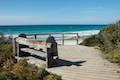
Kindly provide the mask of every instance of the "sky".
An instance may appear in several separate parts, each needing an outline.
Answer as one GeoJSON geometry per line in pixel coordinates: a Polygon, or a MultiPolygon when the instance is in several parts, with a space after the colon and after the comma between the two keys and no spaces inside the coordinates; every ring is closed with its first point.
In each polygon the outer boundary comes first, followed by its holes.
{"type": "Polygon", "coordinates": [[[120,0],[0,0],[0,25],[24,25],[31,24],[29,25],[50,24],[107,24],[112,23],[119,20],[120,18],[120,0]]]}

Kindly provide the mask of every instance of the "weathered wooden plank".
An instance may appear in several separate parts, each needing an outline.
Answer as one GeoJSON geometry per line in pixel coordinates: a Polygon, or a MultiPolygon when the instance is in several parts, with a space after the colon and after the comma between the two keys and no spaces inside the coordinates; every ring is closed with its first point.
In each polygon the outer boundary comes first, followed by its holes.
{"type": "Polygon", "coordinates": [[[19,49],[19,44],[17,43],[16,42],[17,49],[16,53],[17,51],[17,56],[19,56],[19,55],[20,49],[19,51],[20,47],[19,49]]]}
{"type": "Polygon", "coordinates": [[[12,38],[12,42],[13,48],[13,56],[17,55],[16,54],[16,47],[15,42],[15,38],[12,38]]]}
{"type": "Polygon", "coordinates": [[[20,44],[27,45],[32,48],[38,48],[36,49],[48,47],[49,49],[51,47],[51,43],[47,43],[46,41],[34,40],[29,39],[20,37],[18,37],[17,39],[16,37],[16,42],[18,42],[20,44]]]}
{"type": "Polygon", "coordinates": [[[34,40],[26,38],[20,37],[16,38],[16,41],[18,46],[16,47],[18,48],[17,52],[19,53],[21,51],[29,53],[33,55],[36,55],[42,57],[46,59],[46,64],[48,69],[49,68],[52,66],[54,59],[53,58],[54,56],[58,56],[57,45],[56,41],[55,41],[54,37],[51,36],[49,37],[48,38],[46,41],[34,40]],[[30,47],[21,47],[18,45],[26,45],[30,47]]]}
{"type": "Polygon", "coordinates": [[[62,34],[62,45],[64,45],[64,34],[62,34]]]}
{"type": "Polygon", "coordinates": [[[21,48],[20,50],[24,52],[27,52],[31,54],[31,55],[35,55],[40,56],[46,58],[46,54],[48,54],[43,51],[38,51],[33,49],[27,48],[21,48]]]}
{"type": "Polygon", "coordinates": [[[42,35],[46,35],[50,36],[56,34],[62,35],[61,39],[62,41],[62,45],[64,45],[64,40],[65,42],[64,35],[69,35],[73,34],[76,35],[76,38],[75,38],[77,46],[79,43],[79,33],[71,33],[67,32],[69,33],[63,33],[65,32],[61,33],[57,32],[59,33],[46,33],[34,34],[26,34],[26,36],[34,36],[34,35],[38,36],[42,35]]]}
{"type": "Polygon", "coordinates": [[[75,33],[43,33],[39,34],[26,34],[27,36],[38,35],[47,35],[52,34],[50,35],[55,34],[77,34],[75,33]]]}
{"type": "Polygon", "coordinates": [[[76,37],[77,45],[79,44],[79,35],[80,34],[76,33],[76,37]]]}

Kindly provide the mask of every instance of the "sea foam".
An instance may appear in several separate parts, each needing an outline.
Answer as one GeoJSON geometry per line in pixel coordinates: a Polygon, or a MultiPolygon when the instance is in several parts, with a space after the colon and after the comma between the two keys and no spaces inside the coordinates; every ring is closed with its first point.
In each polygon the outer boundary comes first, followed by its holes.
{"type": "MultiPolygon", "coordinates": [[[[67,32],[60,32],[63,33],[78,33],[79,37],[84,36],[88,36],[98,34],[100,30],[87,30],[85,31],[81,31],[67,32]]],[[[76,38],[76,34],[64,34],[64,39],[69,39],[76,38]]],[[[57,34],[55,33],[51,35],[54,36],[56,40],[61,40],[62,39],[62,35],[61,34],[57,34]]],[[[47,35],[39,35],[38,34],[37,39],[46,40],[46,38],[49,36],[47,35]]],[[[9,37],[10,36],[15,38],[16,36],[17,38],[19,34],[7,34],[4,36],[9,37]]],[[[32,37],[28,37],[30,38],[34,38],[34,36],[30,36],[32,37]]],[[[40,32],[40,34],[41,34],[41,33],[40,32]]]]}

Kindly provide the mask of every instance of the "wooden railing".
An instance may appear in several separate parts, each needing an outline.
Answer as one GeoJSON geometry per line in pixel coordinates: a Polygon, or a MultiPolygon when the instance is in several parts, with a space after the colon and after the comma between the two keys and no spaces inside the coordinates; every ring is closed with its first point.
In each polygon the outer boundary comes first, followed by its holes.
{"type": "Polygon", "coordinates": [[[21,52],[19,51],[26,52],[33,54],[38,55],[42,57],[45,57],[46,59],[47,68],[48,66],[49,68],[52,64],[54,60],[53,59],[54,56],[58,56],[57,47],[57,43],[55,39],[55,36],[53,36],[57,34],[61,36],[62,45],[64,45],[65,42],[63,42],[67,39],[65,39],[65,35],[74,34],[74,38],[71,40],[75,39],[73,40],[77,40],[76,41],[77,46],[79,43],[79,34],[77,33],[47,33],[45,34],[25,34],[23,37],[19,35],[19,37],[13,38],[13,54],[16,56],[20,56],[20,54],[21,52]],[[44,36],[42,35],[47,35],[46,39],[44,40],[39,40],[39,36],[44,36]],[[43,53],[43,55],[39,50],[42,49],[44,50],[43,53]],[[29,36],[31,36],[35,39],[30,39],[29,36]],[[52,37],[52,35],[54,39],[51,40],[50,37],[52,37]],[[27,47],[23,46],[25,45],[29,47],[27,47]],[[47,54],[46,56],[44,53],[44,52],[47,54]],[[38,50],[36,49],[40,49],[38,50]]]}
{"type": "Polygon", "coordinates": [[[16,37],[14,41],[13,48],[14,48],[13,52],[15,56],[20,57],[20,54],[24,52],[24,54],[29,53],[32,55],[36,55],[42,58],[45,58],[46,63],[46,67],[48,68],[52,67],[53,64],[55,59],[54,60],[54,56],[57,56],[58,57],[57,45],[56,41],[50,39],[50,38],[54,38],[55,37],[50,37],[45,41],[37,40],[27,39],[29,38],[16,37]]]}
{"type": "MultiPolygon", "coordinates": [[[[61,35],[62,46],[63,45],[65,44],[65,35],[71,35],[72,34],[77,36],[74,36],[76,41],[77,46],[79,43],[79,36],[80,38],[79,33],[41,33],[39,34],[25,34],[28,36],[34,36],[34,39],[37,40],[38,38],[38,36],[45,35],[51,36],[55,35],[61,35]]],[[[55,37],[56,36],[54,36],[54,37],[55,37]]],[[[72,39],[71,38],[71,40],[72,40],[72,39]]]]}

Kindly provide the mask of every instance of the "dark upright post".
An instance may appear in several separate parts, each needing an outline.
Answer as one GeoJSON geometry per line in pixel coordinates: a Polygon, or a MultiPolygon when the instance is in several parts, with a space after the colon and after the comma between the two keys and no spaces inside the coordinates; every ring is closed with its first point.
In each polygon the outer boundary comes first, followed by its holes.
{"type": "Polygon", "coordinates": [[[46,56],[47,66],[48,68],[52,67],[52,64],[53,66],[55,59],[54,61],[54,56],[55,56],[59,57],[58,56],[57,44],[54,37],[52,36],[48,37],[49,38],[45,41],[48,43],[51,43],[52,44],[50,48],[47,48],[47,58],[46,56]]]}
{"type": "Polygon", "coordinates": [[[35,33],[34,38],[35,36],[35,41],[37,39],[37,35],[35,33]]]}
{"type": "Polygon", "coordinates": [[[47,68],[53,67],[52,66],[53,57],[51,52],[51,48],[47,48],[47,52],[46,61],[47,68]]]}

